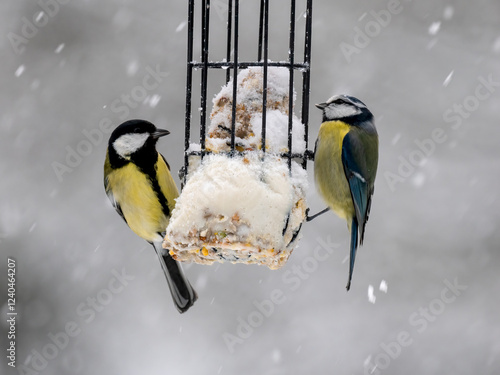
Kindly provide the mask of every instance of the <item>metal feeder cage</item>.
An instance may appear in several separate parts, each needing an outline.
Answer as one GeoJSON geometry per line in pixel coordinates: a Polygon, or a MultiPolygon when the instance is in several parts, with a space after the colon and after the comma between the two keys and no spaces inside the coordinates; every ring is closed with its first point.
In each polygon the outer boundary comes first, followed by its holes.
{"type": "Polygon", "coordinates": [[[312,0],[282,0],[271,4],[270,0],[251,1],[227,0],[190,0],[188,11],[188,33],[184,165],[180,173],[183,186],[170,220],[163,245],[175,260],[205,264],[224,262],[265,265],[271,269],[278,269],[284,265],[299,241],[301,227],[307,216],[306,192],[307,188],[307,160],[312,158],[312,152],[307,148],[308,134],[312,13],[312,0]],[[214,106],[207,125],[207,106],[209,94],[218,85],[224,85],[214,99],[214,106]],[[297,39],[301,41],[303,36],[304,60],[297,63],[295,56],[297,39]],[[198,30],[201,32],[200,61],[193,59],[198,30]],[[256,61],[246,60],[254,50],[245,45],[253,38],[257,39],[255,50],[256,61]],[[301,119],[293,113],[296,97],[300,97],[301,119]],[[278,61],[270,61],[270,54],[274,58],[287,47],[289,51],[278,61]],[[193,109],[199,109],[199,123],[192,121],[193,109]],[[301,89],[297,95],[294,89],[294,78],[300,82],[301,89]],[[304,30],[304,34],[296,34],[297,18],[304,30]],[[199,130],[199,144],[190,140],[199,130]],[[270,39],[269,24],[272,15],[273,37],[270,39]],[[223,61],[210,60],[210,56],[221,56],[223,61]],[[216,42],[209,50],[211,33],[216,42]],[[198,86],[200,91],[200,105],[197,100],[198,86]],[[245,30],[240,41],[240,27],[245,30]],[[210,17],[217,11],[219,18],[210,17]],[[283,5],[290,6],[289,11],[284,10],[283,5]],[[301,4],[301,10],[297,11],[297,3],[301,4]]]}
{"type": "MultiPolygon", "coordinates": [[[[181,171],[181,180],[185,185],[189,164],[189,157],[195,155],[202,157],[211,152],[205,148],[207,120],[207,91],[211,69],[226,69],[225,84],[229,82],[232,76],[232,114],[231,119],[230,156],[239,153],[235,148],[235,138],[237,95],[237,78],[239,70],[251,67],[262,67],[263,72],[262,117],[261,150],[266,153],[266,121],[268,74],[268,67],[281,67],[289,69],[289,98],[293,98],[294,88],[294,72],[299,71],[302,79],[301,98],[301,120],[304,127],[305,152],[295,154],[292,149],[293,111],[293,100],[289,100],[288,106],[288,151],[281,155],[288,159],[288,168],[291,168],[292,159],[298,160],[305,170],[308,159],[312,159],[312,153],[308,148],[309,95],[310,87],[311,36],[312,18],[312,0],[303,0],[305,7],[298,12],[296,8],[296,0],[289,0],[289,41],[288,56],[282,61],[277,62],[269,61],[269,38],[270,0],[260,0],[258,24],[258,41],[256,47],[256,61],[240,61],[239,56],[240,49],[239,36],[240,20],[248,15],[240,14],[240,0],[205,0],[197,1],[189,0],[188,11],[188,23],[186,98],[185,121],[185,157],[184,166],[181,171]],[[211,4],[214,8],[222,4],[227,16],[226,55],[224,61],[210,61],[210,38],[211,4]],[[200,105],[199,132],[201,151],[190,151],[193,98],[193,76],[195,72],[201,72],[200,83],[200,105]],[[303,61],[297,63],[295,54],[297,14],[305,19],[304,31],[304,46],[303,61]],[[195,33],[195,14],[201,21],[201,50],[200,62],[194,61],[193,56],[195,33]],[[195,12],[196,2],[201,6],[200,13],[195,12]]],[[[283,6],[279,5],[282,13],[283,6]]]]}

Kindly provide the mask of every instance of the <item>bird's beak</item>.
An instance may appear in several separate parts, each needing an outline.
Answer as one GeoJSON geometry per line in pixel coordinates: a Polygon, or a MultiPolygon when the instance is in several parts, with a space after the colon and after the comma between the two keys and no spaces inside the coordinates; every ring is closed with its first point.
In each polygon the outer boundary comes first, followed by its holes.
{"type": "Polygon", "coordinates": [[[327,103],[322,103],[318,104],[315,104],[316,107],[322,110],[327,107],[327,103]]]}
{"type": "Polygon", "coordinates": [[[168,135],[171,133],[167,130],[163,129],[156,129],[156,131],[152,133],[152,137],[155,139],[157,139],[164,136],[168,135]]]}

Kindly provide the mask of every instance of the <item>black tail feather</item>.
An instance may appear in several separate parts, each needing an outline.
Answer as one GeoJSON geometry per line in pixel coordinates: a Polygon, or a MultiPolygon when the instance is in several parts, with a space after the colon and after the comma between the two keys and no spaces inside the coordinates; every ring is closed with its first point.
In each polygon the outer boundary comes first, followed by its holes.
{"type": "Polygon", "coordinates": [[[160,244],[153,244],[163,270],[167,280],[168,284],[174,303],[178,309],[179,313],[183,313],[191,307],[198,298],[197,294],[185,276],[180,264],[172,258],[169,254],[164,252],[160,244]]]}

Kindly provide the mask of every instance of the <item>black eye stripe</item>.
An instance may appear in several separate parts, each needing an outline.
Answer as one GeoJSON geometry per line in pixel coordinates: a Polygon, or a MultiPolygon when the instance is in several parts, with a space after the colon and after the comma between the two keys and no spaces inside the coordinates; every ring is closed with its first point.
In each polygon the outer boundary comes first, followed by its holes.
{"type": "Polygon", "coordinates": [[[350,105],[352,104],[348,102],[343,99],[339,99],[341,98],[335,100],[330,104],[345,104],[350,105]]]}

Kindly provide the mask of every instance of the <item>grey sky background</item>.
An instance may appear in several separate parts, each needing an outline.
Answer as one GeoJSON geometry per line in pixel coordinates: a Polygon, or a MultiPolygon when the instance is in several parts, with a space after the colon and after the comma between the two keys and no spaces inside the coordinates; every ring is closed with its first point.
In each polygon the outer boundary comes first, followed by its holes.
{"type": "MultiPolygon", "coordinates": [[[[109,205],[102,186],[102,168],[109,132],[125,119],[144,118],[173,133],[157,145],[176,173],[181,166],[183,153],[187,26],[186,1],[8,1],[0,3],[0,176],[0,337],[2,374],[22,374],[20,366],[42,374],[358,374],[496,374],[500,372],[499,236],[500,204],[498,197],[500,174],[498,107],[500,96],[500,2],[492,0],[469,1],[364,1],[314,0],[309,148],[313,147],[322,116],[312,105],[340,92],[361,98],[374,113],[380,139],[379,169],[365,243],[358,253],[351,292],[345,292],[349,235],[344,221],[329,213],[304,226],[302,239],[285,267],[275,272],[263,267],[225,264],[212,266],[190,265],[183,267],[199,294],[199,301],[184,316],[176,312],[152,247],[129,230],[109,205]],[[17,283],[16,370],[7,366],[7,256],[16,257],[17,283]],[[135,93],[152,70],[158,72],[157,86],[147,91],[147,100],[124,105],[121,96],[135,93]],[[12,34],[23,36],[23,27],[30,37],[12,44],[12,34]],[[58,176],[53,169],[56,162],[69,168],[58,176]],[[25,26],[38,17],[39,27],[25,26]],[[379,290],[382,280],[387,283],[387,292],[379,290]],[[52,4],[41,17],[42,4],[52,4]],[[228,346],[227,337],[240,338],[228,346]],[[257,306],[268,309],[264,318],[257,306]],[[89,133],[95,143],[84,143],[89,133]],[[69,156],[74,151],[84,156],[69,156]]],[[[288,0],[272,1],[270,31],[272,60],[286,59],[288,0]]],[[[256,5],[246,0],[242,8],[248,16],[242,17],[240,47],[245,58],[256,59],[256,5]]],[[[212,0],[213,59],[223,58],[224,3],[212,0]]],[[[311,180],[313,164],[309,162],[310,188],[308,199],[312,212],[324,208],[311,180]]],[[[208,91],[210,100],[225,82],[215,74],[208,91]]],[[[297,33],[303,30],[304,18],[298,17],[297,33]]],[[[298,16],[305,4],[297,0],[298,16]]]]}

